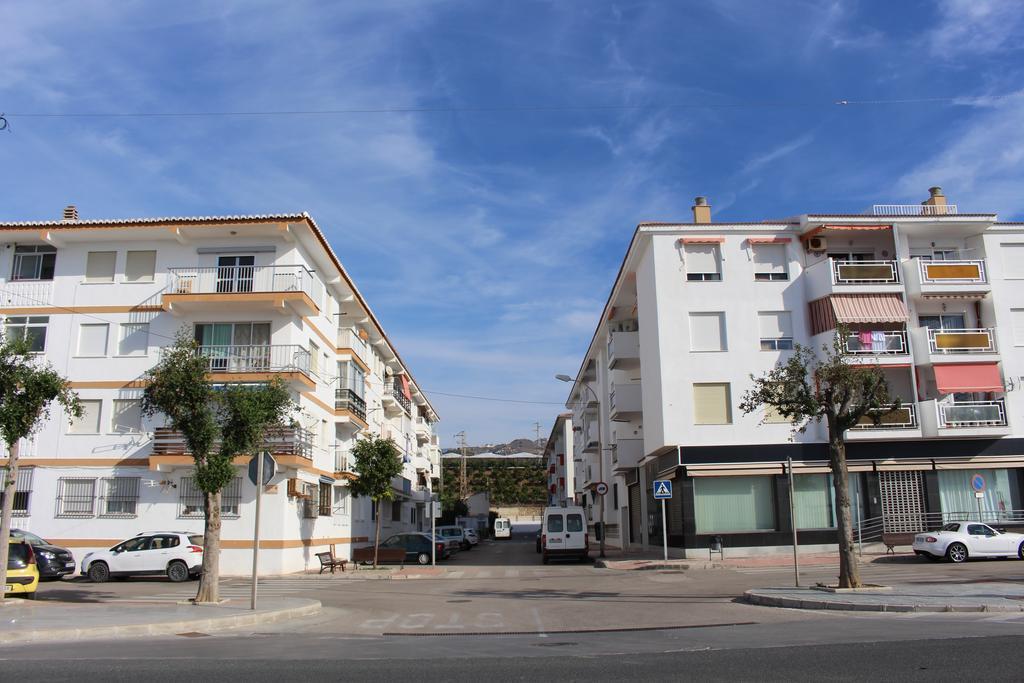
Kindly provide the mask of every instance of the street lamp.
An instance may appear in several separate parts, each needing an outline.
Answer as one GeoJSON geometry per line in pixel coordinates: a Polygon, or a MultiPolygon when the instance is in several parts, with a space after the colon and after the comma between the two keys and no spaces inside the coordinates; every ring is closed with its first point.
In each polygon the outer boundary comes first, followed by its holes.
{"type": "MultiPolygon", "coordinates": [[[[604,471],[603,450],[601,436],[601,426],[600,401],[596,393],[587,383],[581,382],[582,386],[588,390],[598,405],[597,428],[597,450],[599,458],[599,480],[604,483],[604,471]]],[[[604,495],[598,494],[600,503],[599,508],[599,520],[601,532],[599,542],[599,556],[605,559],[605,538],[606,534],[605,521],[605,504],[604,495]]],[[[573,383],[574,379],[570,376],[565,374],[556,374],[555,379],[564,382],[573,383]]]]}

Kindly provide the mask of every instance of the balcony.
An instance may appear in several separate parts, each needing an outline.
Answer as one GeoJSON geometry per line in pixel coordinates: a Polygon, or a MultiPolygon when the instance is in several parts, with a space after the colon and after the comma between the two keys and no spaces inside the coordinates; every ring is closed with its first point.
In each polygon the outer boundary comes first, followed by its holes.
{"type": "Polygon", "coordinates": [[[335,477],[340,478],[351,479],[358,478],[354,468],[354,459],[347,447],[336,446],[334,449],[334,469],[335,477]]]}
{"type": "Polygon", "coordinates": [[[430,440],[431,434],[431,425],[423,416],[416,416],[414,423],[414,428],[417,439],[420,444],[425,444],[430,440]]]}
{"type": "Polygon", "coordinates": [[[813,300],[834,294],[871,293],[897,293],[902,292],[900,269],[898,262],[889,260],[858,261],[828,258],[809,266],[804,273],[806,279],[809,298],[813,300]]]}
{"type": "Polygon", "coordinates": [[[253,305],[274,310],[289,308],[299,315],[314,315],[319,313],[318,303],[322,293],[322,286],[311,271],[302,266],[226,266],[222,267],[182,267],[169,269],[168,287],[163,295],[162,303],[163,309],[174,313],[197,311],[237,309],[239,305],[253,305]]]}
{"type": "Polygon", "coordinates": [[[582,440],[584,453],[597,453],[599,446],[597,415],[586,420],[582,440]]]}
{"type": "Polygon", "coordinates": [[[958,206],[955,204],[937,205],[919,204],[877,204],[872,206],[872,215],[879,216],[921,216],[944,215],[954,215],[958,213],[958,206]]]}
{"type": "Polygon", "coordinates": [[[883,332],[869,332],[870,338],[864,336],[859,333],[849,334],[844,343],[844,349],[845,353],[858,356],[866,355],[870,356],[887,355],[905,355],[909,353],[906,334],[904,331],[885,331],[883,332]]]}
{"type": "Polygon", "coordinates": [[[990,291],[985,260],[934,261],[916,258],[908,264],[907,288],[909,296],[924,298],[942,298],[948,296],[971,296],[980,298],[990,291]]]}
{"type": "Polygon", "coordinates": [[[644,450],[643,439],[617,439],[615,446],[615,462],[612,468],[617,474],[637,467],[644,456],[644,450]]]}
{"type": "Polygon", "coordinates": [[[53,280],[9,280],[3,284],[4,291],[1,299],[3,308],[23,308],[51,306],[53,302],[53,280]]]}
{"type": "Polygon", "coordinates": [[[355,356],[362,362],[365,367],[369,367],[371,358],[371,355],[368,342],[360,336],[356,330],[348,328],[340,328],[338,331],[337,345],[339,349],[350,349],[355,356]]]}
{"type": "MultiPolygon", "coordinates": [[[[312,436],[310,432],[301,428],[289,427],[272,430],[266,436],[259,450],[269,451],[282,466],[297,466],[312,463],[312,436]]],[[[195,464],[181,432],[165,427],[154,429],[152,456],[150,456],[150,470],[166,471],[179,467],[191,467],[195,464]]],[[[249,460],[251,455],[239,455],[234,460],[234,465],[245,465],[249,460]]],[[[213,449],[219,448],[219,443],[215,443],[213,449]]]]}
{"type": "Polygon", "coordinates": [[[1009,433],[1009,428],[1004,400],[999,399],[988,401],[928,401],[921,404],[922,423],[928,417],[928,423],[924,424],[925,436],[959,436],[966,437],[989,436],[1001,436],[1009,433]]]}
{"type": "Polygon", "coordinates": [[[623,368],[635,368],[640,366],[639,332],[620,332],[616,331],[609,334],[608,350],[608,369],[623,368]]]}
{"type": "Polygon", "coordinates": [[[913,330],[911,334],[915,356],[915,361],[919,364],[928,364],[969,363],[984,360],[984,356],[995,354],[997,351],[994,328],[948,329],[939,330],[921,327],[913,330]]]}
{"type": "Polygon", "coordinates": [[[889,412],[883,410],[871,411],[880,417],[877,425],[869,414],[862,417],[853,429],[862,430],[893,430],[914,429],[918,427],[915,404],[911,403],[902,403],[899,409],[889,412]]]}
{"type": "Polygon", "coordinates": [[[403,392],[400,384],[392,379],[387,379],[384,384],[384,390],[382,396],[382,404],[386,413],[393,416],[398,415],[404,412],[408,416],[411,412],[411,401],[403,392]]]}
{"type": "Polygon", "coordinates": [[[642,416],[642,385],[638,383],[628,384],[613,383],[609,400],[610,420],[615,421],[625,421],[642,416]]]}
{"type": "Polygon", "coordinates": [[[215,381],[255,381],[266,380],[272,374],[286,375],[285,379],[293,380],[310,388],[316,387],[310,369],[310,352],[299,345],[207,345],[197,347],[197,355],[207,359],[207,368],[215,381]]]}
{"type": "Polygon", "coordinates": [[[354,391],[346,388],[344,389],[337,389],[335,393],[335,410],[346,410],[365,424],[366,422],[366,405],[365,400],[354,391]]]}

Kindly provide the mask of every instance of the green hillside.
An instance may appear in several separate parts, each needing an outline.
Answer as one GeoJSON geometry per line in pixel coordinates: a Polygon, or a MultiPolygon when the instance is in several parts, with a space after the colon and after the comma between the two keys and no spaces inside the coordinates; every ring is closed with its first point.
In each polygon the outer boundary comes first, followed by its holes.
{"type": "MultiPolygon", "coordinates": [[[[474,460],[471,456],[467,461],[468,493],[489,492],[491,505],[545,504],[547,499],[546,492],[547,476],[543,461],[539,459],[485,460],[474,460]]],[[[459,492],[459,476],[460,468],[458,459],[445,459],[444,464],[444,501],[455,501],[459,492]]]]}

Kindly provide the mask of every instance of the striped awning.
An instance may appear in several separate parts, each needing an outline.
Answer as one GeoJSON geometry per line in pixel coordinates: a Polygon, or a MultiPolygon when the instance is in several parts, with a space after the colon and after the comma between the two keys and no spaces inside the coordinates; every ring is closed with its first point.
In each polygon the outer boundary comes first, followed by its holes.
{"type": "Polygon", "coordinates": [[[685,244],[717,244],[725,242],[725,238],[720,236],[688,236],[680,238],[679,242],[685,244]]]}
{"type": "Polygon", "coordinates": [[[830,296],[830,301],[837,323],[904,323],[908,321],[909,315],[906,306],[898,294],[892,293],[882,294],[838,294],[830,296]]]}
{"type": "Polygon", "coordinates": [[[842,225],[828,224],[818,226],[804,233],[800,237],[801,240],[806,240],[826,230],[841,231],[868,231],[891,230],[892,224],[870,225],[842,225]]]}
{"type": "Polygon", "coordinates": [[[750,244],[783,244],[790,243],[792,240],[788,237],[748,237],[746,241],[750,244]]]}

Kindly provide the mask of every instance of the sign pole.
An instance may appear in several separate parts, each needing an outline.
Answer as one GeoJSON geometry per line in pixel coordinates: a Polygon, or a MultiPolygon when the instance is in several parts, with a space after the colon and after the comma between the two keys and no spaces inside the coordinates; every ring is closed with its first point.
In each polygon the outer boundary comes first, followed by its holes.
{"type": "Polygon", "coordinates": [[[261,502],[264,485],[264,455],[261,451],[257,456],[256,497],[253,550],[252,571],[251,602],[251,609],[255,611],[257,600],[258,566],[259,541],[260,537],[260,524],[261,502]]]}
{"type": "Polygon", "coordinates": [[[794,578],[795,586],[800,588],[798,552],[797,524],[795,517],[794,485],[793,474],[792,457],[788,457],[787,461],[789,497],[789,504],[791,517],[793,558],[794,578]]]}
{"type": "Polygon", "coordinates": [[[661,503],[662,523],[663,539],[663,557],[664,561],[668,561],[667,527],[666,517],[666,499],[662,498],[661,503]]]}
{"type": "Polygon", "coordinates": [[[436,526],[435,507],[436,503],[432,497],[430,504],[431,528],[431,546],[432,550],[431,555],[431,560],[432,566],[436,566],[436,526]]]}

